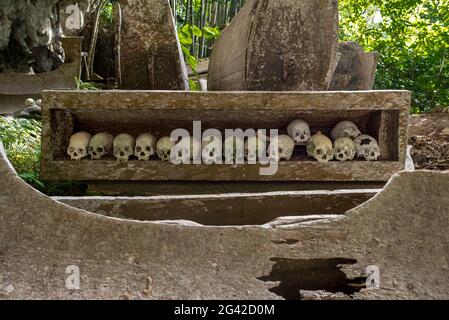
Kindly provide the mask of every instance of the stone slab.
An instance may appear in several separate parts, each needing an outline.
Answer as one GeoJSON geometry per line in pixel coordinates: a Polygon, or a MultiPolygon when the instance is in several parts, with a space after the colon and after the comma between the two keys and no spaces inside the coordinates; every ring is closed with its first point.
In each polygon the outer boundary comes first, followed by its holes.
{"type": "Polygon", "coordinates": [[[344,42],[339,44],[340,59],[332,79],[330,87],[331,90],[371,90],[374,88],[375,78],[379,55],[377,52],[365,52],[363,48],[355,42],[344,42]]]}
{"type": "Polygon", "coordinates": [[[327,90],[338,62],[338,2],[333,0],[248,0],[245,4],[227,27],[223,31],[219,39],[215,42],[209,64],[208,83],[209,90],[228,91],[312,91],[327,90]]]}
{"type": "Polygon", "coordinates": [[[108,299],[299,299],[301,291],[305,297],[313,296],[310,291],[317,291],[320,297],[335,296],[358,299],[449,299],[449,199],[446,194],[449,187],[449,172],[414,171],[397,173],[382,191],[369,201],[349,211],[343,216],[330,215],[282,218],[282,211],[276,221],[262,226],[241,227],[209,227],[187,222],[140,222],[107,217],[71,207],[49,198],[26,185],[11,169],[2,147],[0,147],[0,177],[2,184],[9,187],[0,189],[0,297],[11,299],[81,299],[85,298],[108,299]],[[361,275],[366,278],[366,267],[374,265],[380,269],[380,288],[355,290],[353,285],[361,275]],[[66,268],[72,265],[79,267],[81,278],[79,291],[66,288],[66,268]]]}
{"type": "Polygon", "coordinates": [[[115,8],[117,37],[116,59],[118,63],[116,67],[118,84],[120,89],[141,90],[188,90],[188,79],[184,59],[178,39],[173,17],[168,0],[120,0],[115,8]]]}
{"type": "Polygon", "coordinates": [[[204,225],[214,226],[239,225],[261,225],[270,222],[279,217],[279,211],[285,216],[304,216],[308,215],[343,214],[347,211],[365,202],[381,190],[371,189],[367,190],[308,191],[285,191],[258,193],[239,193],[221,194],[139,197],[104,197],[100,196],[88,197],[53,197],[54,200],[64,203],[73,207],[96,213],[119,218],[146,221],[169,220],[189,220],[204,225]]]}

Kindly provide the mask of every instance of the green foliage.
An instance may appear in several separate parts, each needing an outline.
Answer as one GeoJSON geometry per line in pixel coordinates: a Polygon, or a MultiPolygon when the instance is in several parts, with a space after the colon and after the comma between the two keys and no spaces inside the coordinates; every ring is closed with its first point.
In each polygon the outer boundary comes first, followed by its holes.
{"type": "Polygon", "coordinates": [[[7,118],[0,116],[0,138],[5,148],[8,158],[19,176],[25,181],[35,188],[49,195],[79,195],[84,193],[85,186],[81,184],[71,182],[53,183],[45,183],[40,180],[39,175],[40,171],[41,129],[41,122],[33,119],[21,119],[7,118]]]}
{"type": "Polygon", "coordinates": [[[178,36],[181,46],[181,48],[184,54],[187,64],[191,66],[192,70],[196,70],[198,62],[198,58],[191,53],[190,48],[193,44],[193,39],[203,37],[208,40],[212,41],[218,38],[220,34],[220,31],[218,27],[213,27],[205,26],[202,30],[198,27],[194,25],[186,24],[178,30],[178,36]]]}
{"type": "Polygon", "coordinates": [[[245,1],[242,0],[169,0],[173,10],[178,31],[178,35],[183,53],[186,61],[195,71],[198,59],[205,58],[210,55],[213,43],[219,36],[221,31],[239,10],[245,1]]]}
{"type": "Polygon", "coordinates": [[[213,27],[205,26],[203,29],[203,33],[205,38],[208,40],[215,40],[219,37],[221,32],[219,28],[217,27],[213,27]]]}
{"type": "Polygon", "coordinates": [[[33,173],[39,172],[40,142],[41,126],[39,121],[32,119],[21,119],[5,118],[0,116],[0,139],[3,143],[9,159],[19,175],[25,175],[27,180],[32,180],[33,173]]]}
{"type": "Polygon", "coordinates": [[[404,89],[413,91],[412,111],[417,112],[428,111],[435,107],[444,107],[449,106],[449,0],[392,0],[388,1],[374,0],[340,0],[340,39],[355,41],[369,51],[379,51],[380,59],[376,81],[376,89],[404,89]]]}
{"type": "Polygon", "coordinates": [[[194,26],[189,26],[191,25],[187,24],[178,30],[178,37],[180,42],[181,48],[184,54],[185,59],[187,64],[191,66],[192,70],[196,70],[197,64],[198,63],[197,58],[193,55],[191,53],[189,48],[193,43],[193,37],[194,33],[202,35],[201,31],[198,27],[194,26]]]}
{"type": "Polygon", "coordinates": [[[113,4],[117,1],[112,0],[108,0],[100,15],[100,24],[107,27],[113,27],[113,4]]]}
{"type": "Polygon", "coordinates": [[[189,78],[189,90],[192,91],[200,91],[200,87],[197,79],[195,79],[189,78]]]}
{"type": "Polygon", "coordinates": [[[76,77],[75,76],[75,81],[77,88],[77,90],[87,90],[92,91],[99,90],[99,88],[94,84],[89,82],[85,82],[80,79],[76,77]]]}

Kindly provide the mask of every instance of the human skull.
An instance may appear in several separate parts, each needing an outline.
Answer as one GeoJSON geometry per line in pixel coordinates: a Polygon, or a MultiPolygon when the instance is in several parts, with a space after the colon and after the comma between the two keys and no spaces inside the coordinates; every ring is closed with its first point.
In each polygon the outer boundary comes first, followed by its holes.
{"type": "Polygon", "coordinates": [[[188,161],[196,158],[200,155],[201,151],[201,142],[195,138],[190,136],[188,137],[184,137],[176,144],[172,150],[171,158],[173,163],[179,164],[184,163],[188,161]]]}
{"type": "Polygon", "coordinates": [[[28,107],[34,106],[36,105],[36,101],[35,100],[31,98],[27,98],[24,103],[25,106],[28,107]]]}
{"type": "Polygon", "coordinates": [[[210,135],[203,136],[202,151],[202,158],[205,164],[214,164],[212,163],[220,164],[222,161],[222,148],[223,150],[221,138],[215,135],[212,134],[210,135]]]}
{"type": "Polygon", "coordinates": [[[239,161],[243,162],[245,158],[245,145],[244,141],[241,137],[235,136],[229,136],[225,139],[224,146],[224,150],[225,160],[227,163],[234,162],[234,160],[239,163],[239,161]]]}
{"type": "Polygon", "coordinates": [[[99,160],[104,156],[109,155],[112,153],[112,149],[114,137],[110,134],[105,132],[101,133],[99,133],[93,136],[89,144],[89,156],[90,154],[92,160],[99,160]]]}
{"type": "Polygon", "coordinates": [[[334,158],[339,161],[350,161],[354,159],[356,152],[356,146],[353,140],[349,138],[345,137],[341,138],[338,138],[338,139],[334,141],[334,158]]]}
{"type": "Polygon", "coordinates": [[[339,138],[345,137],[349,138],[354,139],[361,135],[361,133],[357,126],[357,125],[350,121],[343,121],[339,123],[332,129],[331,133],[331,137],[333,141],[337,140],[339,138]]]}
{"type": "Polygon", "coordinates": [[[287,128],[288,135],[293,139],[296,145],[306,145],[311,136],[310,128],[307,122],[298,119],[298,120],[291,122],[287,128]]]}
{"type": "Polygon", "coordinates": [[[363,158],[368,161],[373,161],[377,160],[380,155],[380,149],[378,145],[378,142],[371,136],[364,134],[355,139],[354,141],[356,146],[356,149],[357,157],[362,158],[363,158]]]}
{"type": "Polygon", "coordinates": [[[113,142],[113,155],[116,157],[117,161],[128,161],[130,156],[134,154],[135,145],[135,141],[134,137],[128,134],[121,134],[117,136],[116,136],[113,142]]]}
{"type": "Polygon", "coordinates": [[[169,161],[170,159],[171,152],[172,148],[177,144],[175,143],[177,142],[171,141],[169,136],[164,136],[157,141],[156,148],[156,152],[160,160],[165,161],[169,161]]]}
{"type": "Polygon", "coordinates": [[[76,133],[71,136],[69,146],[67,150],[67,154],[70,156],[71,160],[80,160],[85,157],[88,156],[88,151],[89,143],[92,137],[89,133],[85,132],[80,132],[76,133]]]}
{"type": "Polygon", "coordinates": [[[295,141],[291,137],[287,135],[279,135],[279,136],[272,138],[269,147],[269,156],[272,161],[288,160],[292,157],[295,145],[295,141]],[[277,146],[275,143],[277,137],[277,146]]]}
{"type": "Polygon", "coordinates": [[[152,134],[146,133],[139,135],[136,140],[136,146],[135,144],[134,155],[139,159],[137,160],[147,161],[149,160],[151,156],[155,154],[156,150],[156,140],[155,138],[152,134]]]}
{"type": "Polygon", "coordinates": [[[250,162],[255,163],[260,155],[266,152],[265,147],[265,142],[259,135],[257,136],[248,137],[246,141],[245,142],[245,156],[249,163],[250,162]]]}
{"type": "Polygon", "coordinates": [[[332,141],[328,137],[324,135],[320,132],[319,132],[310,138],[307,147],[307,154],[311,157],[315,158],[318,162],[323,163],[327,163],[333,159],[333,148],[332,141]]]}

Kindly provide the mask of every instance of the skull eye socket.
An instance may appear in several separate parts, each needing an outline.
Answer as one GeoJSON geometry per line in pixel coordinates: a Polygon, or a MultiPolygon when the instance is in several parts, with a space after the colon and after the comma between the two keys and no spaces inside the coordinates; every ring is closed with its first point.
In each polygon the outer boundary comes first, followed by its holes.
{"type": "Polygon", "coordinates": [[[371,142],[371,140],[369,139],[362,139],[361,141],[361,145],[369,145],[371,142]]]}
{"type": "Polygon", "coordinates": [[[93,151],[94,150],[92,146],[90,146],[89,149],[89,151],[93,151]]]}
{"type": "Polygon", "coordinates": [[[78,149],[79,154],[80,153],[83,153],[84,151],[84,150],[80,148],[81,149],[78,149]]]}
{"type": "Polygon", "coordinates": [[[151,151],[152,150],[151,146],[147,146],[146,149],[146,151],[151,151]]]}
{"type": "Polygon", "coordinates": [[[321,155],[322,154],[322,150],[320,149],[316,149],[316,153],[317,155],[321,155]]]}
{"type": "Polygon", "coordinates": [[[124,150],[127,152],[129,151],[129,148],[127,147],[126,146],[124,150]]]}
{"type": "Polygon", "coordinates": [[[103,148],[99,147],[98,149],[97,147],[97,152],[102,153],[103,152],[103,148]]]}
{"type": "Polygon", "coordinates": [[[69,152],[72,153],[75,151],[73,147],[69,147],[69,152]]]}
{"type": "Polygon", "coordinates": [[[346,150],[345,155],[350,156],[351,152],[350,154],[350,151],[347,151],[346,150]]]}
{"type": "Polygon", "coordinates": [[[141,151],[141,147],[139,145],[137,148],[136,146],[136,151],[139,152],[141,151]]]}

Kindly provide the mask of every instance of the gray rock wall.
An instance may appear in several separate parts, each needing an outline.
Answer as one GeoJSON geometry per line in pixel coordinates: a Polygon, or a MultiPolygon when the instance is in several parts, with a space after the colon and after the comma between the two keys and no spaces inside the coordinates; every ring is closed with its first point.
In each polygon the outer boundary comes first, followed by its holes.
{"type": "Polygon", "coordinates": [[[41,0],[37,1],[17,0],[0,0],[0,72],[30,72],[30,65],[36,73],[47,72],[55,69],[64,62],[64,52],[61,45],[61,30],[59,24],[59,13],[58,4],[59,0],[41,0]]]}

